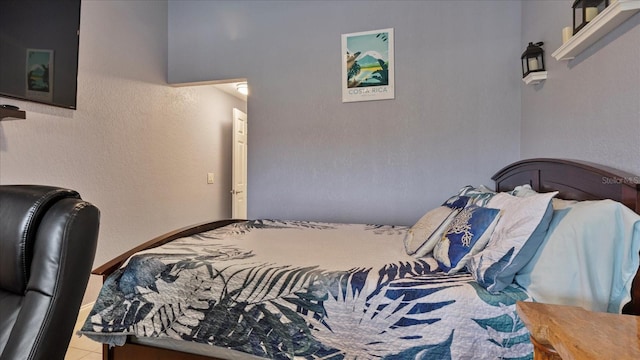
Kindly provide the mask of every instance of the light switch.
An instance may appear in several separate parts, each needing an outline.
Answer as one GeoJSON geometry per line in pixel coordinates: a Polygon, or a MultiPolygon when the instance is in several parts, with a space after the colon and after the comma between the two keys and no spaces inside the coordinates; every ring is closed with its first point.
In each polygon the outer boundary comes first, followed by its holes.
{"type": "Polygon", "coordinates": [[[214,182],[214,173],[207,173],[207,184],[213,184],[214,182]]]}

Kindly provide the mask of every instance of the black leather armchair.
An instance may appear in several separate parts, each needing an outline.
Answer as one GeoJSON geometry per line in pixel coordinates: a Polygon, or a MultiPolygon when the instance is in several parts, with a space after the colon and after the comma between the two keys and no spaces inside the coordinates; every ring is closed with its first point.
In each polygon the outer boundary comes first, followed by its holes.
{"type": "Polygon", "coordinates": [[[67,349],[86,287],[95,255],[99,225],[99,210],[91,204],[82,200],[76,191],[54,187],[30,185],[1,185],[0,190],[0,360],[45,359],[63,359],[67,349]]]}

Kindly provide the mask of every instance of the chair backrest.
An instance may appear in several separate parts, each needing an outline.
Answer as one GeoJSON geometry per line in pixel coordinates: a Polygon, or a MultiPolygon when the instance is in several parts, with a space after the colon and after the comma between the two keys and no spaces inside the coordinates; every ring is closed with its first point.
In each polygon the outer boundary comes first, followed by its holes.
{"type": "Polygon", "coordinates": [[[95,255],[99,226],[99,210],[91,204],[82,200],[79,194],[73,190],[37,185],[0,185],[0,360],[45,359],[63,359],[67,349],[86,287],[95,255]]]}

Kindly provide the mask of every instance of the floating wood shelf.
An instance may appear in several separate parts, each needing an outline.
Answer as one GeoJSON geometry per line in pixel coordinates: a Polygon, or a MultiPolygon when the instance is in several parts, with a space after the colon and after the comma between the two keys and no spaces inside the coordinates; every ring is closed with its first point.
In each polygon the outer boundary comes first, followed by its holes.
{"type": "Polygon", "coordinates": [[[552,54],[555,59],[559,61],[563,60],[566,61],[573,59],[602,37],[617,27],[640,10],[640,0],[620,0],[608,6],[591,21],[552,54]]]}
{"type": "Polygon", "coordinates": [[[26,112],[21,110],[16,110],[4,108],[0,108],[0,121],[5,120],[3,119],[7,118],[26,119],[26,112]]]}

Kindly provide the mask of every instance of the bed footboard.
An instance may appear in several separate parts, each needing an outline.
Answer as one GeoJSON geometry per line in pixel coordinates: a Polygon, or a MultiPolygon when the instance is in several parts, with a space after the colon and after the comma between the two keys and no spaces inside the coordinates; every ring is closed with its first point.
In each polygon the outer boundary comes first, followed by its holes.
{"type": "Polygon", "coordinates": [[[157,247],[176,239],[226,226],[233,223],[244,221],[245,220],[233,219],[228,219],[211,222],[208,222],[185,227],[170,232],[157,237],[142,244],[120,255],[92,271],[92,275],[99,275],[103,277],[103,281],[112,273],[116,270],[131,256],[137,252],[148,249],[157,247]]]}

